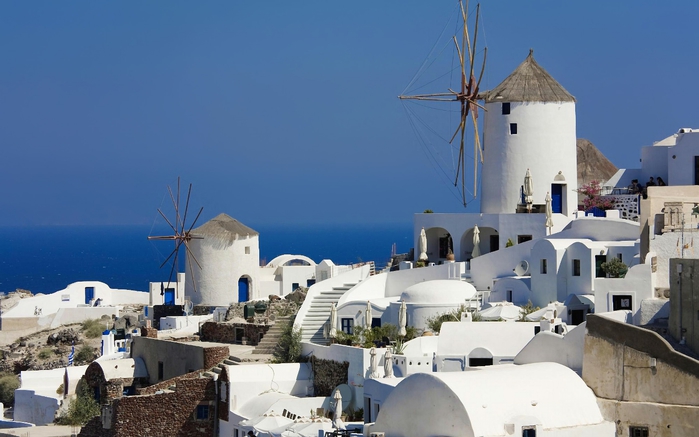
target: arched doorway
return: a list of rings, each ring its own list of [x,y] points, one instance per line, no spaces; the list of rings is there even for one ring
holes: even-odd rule
[[[450,252],[453,253],[453,243],[451,235],[446,229],[439,227],[426,229],[427,245],[427,253],[429,261],[435,263],[446,260],[447,256]]]
[[[250,278],[246,276],[241,276],[238,281],[238,302],[248,302],[250,295]]]
[[[479,237],[480,241],[479,246],[479,250],[481,255],[492,252],[497,251],[500,243],[499,238],[499,234],[496,229],[489,227],[479,227]],[[472,259],[472,253],[474,248],[473,239],[473,228],[470,228],[462,235],[461,242],[462,259],[467,260]]]

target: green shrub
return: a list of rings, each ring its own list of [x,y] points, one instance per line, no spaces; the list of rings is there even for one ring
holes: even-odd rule
[[[509,237],[506,243],[506,247],[510,247],[514,246],[514,243],[512,239],[510,238]]]
[[[82,323],[82,330],[84,334],[87,338],[97,338],[101,337],[103,332],[106,328],[105,324],[101,321],[97,319],[90,319],[92,320],[87,320]]]
[[[622,278],[627,274],[628,268],[626,264],[616,257],[614,257],[608,261],[601,264],[602,271],[606,273],[611,278]]]
[[[277,344],[273,353],[274,361],[276,363],[291,363],[300,362],[301,358],[301,345],[302,333],[300,329],[294,329],[293,324],[289,323],[284,329]]]
[[[89,363],[95,360],[95,350],[91,347],[87,345],[83,345],[75,354],[74,359],[76,362],[80,362]]]
[[[14,394],[15,390],[19,388],[20,382],[18,376],[11,373],[4,372],[0,374],[0,401],[7,407],[14,405]]]
[[[49,348],[44,348],[38,353],[38,357],[41,359],[45,359],[44,360],[49,358],[53,355],[53,351]]]
[[[76,398],[72,400],[66,413],[62,416],[58,418],[56,422],[61,425],[79,426],[83,426],[91,419],[101,414],[99,403],[94,398],[93,391],[83,377],[78,383],[76,390]]]

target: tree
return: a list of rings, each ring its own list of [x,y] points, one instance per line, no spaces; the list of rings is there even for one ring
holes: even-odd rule
[[[66,413],[57,419],[57,423],[61,425],[83,426],[91,419],[101,414],[100,406],[93,396],[93,392],[91,388],[84,378],[81,378],[76,388],[76,396],[70,404]]]
[[[602,271],[606,273],[610,278],[623,278],[628,270],[627,265],[617,258],[613,257],[610,261],[605,262],[601,264]]]
[[[583,202],[584,210],[587,211],[595,207],[596,207],[602,210],[614,209],[614,198],[601,196],[602,187],[600,181],[594,180],[587,184],[583,184],[577,191],[579,193],[584,195]]]
[[[19,378],[15,375],[11,373],[0,373],[0,401],[6,406],[12,406],[14,403],[14,393],[17,388],[19,388],[20,384]]]
[[[279,363],[291,363],[300,362],[302,349],[301,343],[302,335],[301,329],[294,329],[293,322],[284,327],[282,333],[273,353],[274,362]]]

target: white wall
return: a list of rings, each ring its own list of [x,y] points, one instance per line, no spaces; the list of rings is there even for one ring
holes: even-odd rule
[[[683,133],[678,134],[676,146],[668,148],[668,179],[665,181],[670,185],[694,185],[695,180],[694,169],[694,160],[695,156],[699,156],[699,131],[681,134]]]
[[[486,214],[513,213],[520,202],[520,188],[523,184],[526,169],[530,169],[534,186],[534,203],[544,205],[546,193],[551,191],[551,185],[560,170],[567,182],[567,203],[562,207],[570,214],[577,209],[577,159],[575,103],[511,102],[509,115],[503,115],[500,102],[486,104],[485,123],[484,163],[482,169],[482,186],[481,211]],[[510,123],[517,123],[518,131],[516,135],[510,135]]]
[[[508,291],[511,291],[512,297],[512,302],[516,305],[521,306],[526,304],[534,299],[533,294],[530,289],[531,279],[530,277],[518,277],[514,278],[504,278],[495,280],[488,301],[491,302],[498,302],[507,301],[508,295]]]
[[[150,299],[148,305],[152,306],[155,305],[164,305],[164,294],[161,296],[161,286],[165,288],[175,288],[175,305],[183,305],[185,301],[185,273],[179,272],[174,279],[168,286],[168,281],[154,282],[149,282],[149,289]]]
[[[250,278],[249,289],[249,300],[260,299],[260,293],[258,273],[259,269],[259,238],[256,234],[252,236],[240,236],[232,244],[227,245],[210,237],[191,240],[189,244],[192,253],[199,262],[201,269],[194,261],[186,263],[186,296],[196,305],[227,306],[234,302],[238,302],[238,282],[241,277],[246,276]],[[192,281],[196,282],[196,292]]]
[[[270,390],[272,385],[277,391],[295,396],[307,396],[309,388],[313,389],[312,376],[310,363],[290,363],[288,364],[253,364],[242,366],[226,366],[230,387],[229,410],[233,411],[241,407],[246,403],[261,394]]]
[[[613,297],[616,295],[626,295],[632,297],[632,312],[634,316],[634,324],[640,324],[641,316],[640,310],[642,300],[654,298],[654,276],[650,264],[639,264],[630,268],[624,278],[595,278],[594,282],[595,308],[596,313],[613,311]]]
[[[493,279],[506,277],[515,276],[514,270],[523,260],[529,262],[531,267],[530,256],[531,250],[536,240],[523,243],[481,256],[471,260],[471,278],[478,290],[491,290]]]
[[[570,327],[568,333],[564,336],[548,331],[542,331],[531,339],[521,351],[516,356],[514,360],[514,364],[527,364],[541,362],[555,362],[563,365],[581,374],[583,361],[585,331],[586,321],[577,326]]]
[[[32,423],[39,425],[44,425],[52,423],[55,417],[55,413],[60,405],[60,400],[64,394],[56,391],[63,382],[65,371],[63,367],[58,369],[35,371],[24,371],[20,373],[21,387],[15,391],[15,401],[14,420]]]

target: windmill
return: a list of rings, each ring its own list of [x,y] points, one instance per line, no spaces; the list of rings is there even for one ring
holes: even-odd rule
[[[469,118],[473,125],[474,133],[474,186],[472,195],[475,200],[477,191],[478,171],[478,162],[483,163],[483,151],[481,145],[477,121],[479,108],[485,110],[484,106],[478,104],[480,84],[484,74],[487,52],[487,46],[483,51],[483,60],[477,81],[475,75],[475,67],[476,47],[480,9],[480,4],[477,5],[476,11],[475,30],[472,42],[468,28],[468,15],[462,1],[459,0],[459,8],[463,22],[462,41],[460,46],[456,35],[453,39],[460,65],[461,74],[460,79],[460,88],[457,92],[448,87],[448,92],[412,95],[399,95],[400,100],[412,100],[458,102],[460,106],[460,123],[449,141],[451,145],[458,136],[460,145],[454,186],[460,189],[463,205],[467,205],[465,173],[465,137]]]
[[[195,225],[203,210],[202,206],[192,222],[188,228],[186,223],[192,188],[192,184],[189,184],[184,211],[184,215],[180,215],[180,179],[178,176],[177,183],[177,192],[175,196],[171,187],[167,187],[168,192],[174,208],[175,216],[173,221],[169,220],[159,207],[157,211],[172,229],[173,234],[164,236],[149,236],[148,240],[168,240],[174,242],[174,249],[160,266],[161,269],[173,258],[172,265],[168,279],[168,289],[178,263],[178,258],[181,246],[184,246],[192,275],[195,273],[192,267],[192,259],[201,270],[201,266],[189,247],[189,242],[193,239],[202,239],[203,237],[192,236],[191,232]],[[196,283],[193,277],[191,280],[196,293]]]

